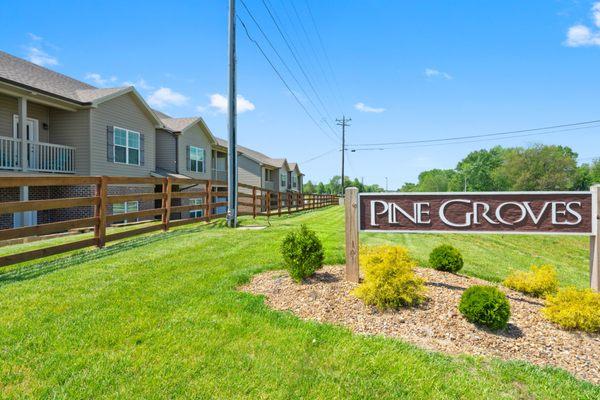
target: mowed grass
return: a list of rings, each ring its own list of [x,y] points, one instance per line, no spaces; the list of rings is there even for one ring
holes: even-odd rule
[[[423,350],[397,340],[356,335],[341,327],[302,321],[290,314],[271,311],[262,298],[236,291],[236,287],[258,272],[281,267],[278,245],[285,232],[304,223],[316,230],[325,244],[327,263],[343,263],[343,211],[338,207],[271,219],[271,226],[261,231],[231,230],[223,227],[198,225],[124,241],[104,249],[81,252],[40,263],[14,268],[0,276],[0,398],[160,399],[171,398],[328,399],[403,398],[407,399],[484,398],[567,398],[600,399],[600,388],[575,379],[566,372],[551,368],[540,368],[524,363],[469,356],[454,357]],[[558,266],[561,279],[583,287],[587,282],[586,238],[567,237],[559,242],[547,237],[485,236],[369,235],[363,237],[365,243],[391,241],[406,244],[419,259],[425,259],[431,247],[446,240],[458,246],[466,256],[465,272],[500,280],[512,268],[526,268],[533,260],[543,260]]]

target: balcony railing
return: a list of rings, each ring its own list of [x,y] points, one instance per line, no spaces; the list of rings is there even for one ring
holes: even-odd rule
[[[227,172],[225,171],[220,170],[212,169],[212,179],[215,180],[223,181],[227,181]]]
[[[27,168],[29,171],[58,173],[75,173],[75,148],[69,146],[40,142],[26,142],[27,148]],[[11,170],[22,170],[21,155],[22,141],[14,138],[0,136],[0,169]]]

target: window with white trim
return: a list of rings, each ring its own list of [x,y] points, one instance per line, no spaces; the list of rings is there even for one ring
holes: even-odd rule
[[[194,210],[190,211],[190,218],[199,218],[203,217],[204,214],[203,209],[199,209],[201,210]],[[202,205],[204,201],[202,198],[192,198],[194,199],[190,199],[190,205]]]
[[[114,127],[113,133],[114,137],[114,162],[119,163],[135,165],[140,165],[140,133],[122,128]]]
[[[139,202],[137,201],[127,201],[129,202],[121,203],[116,203],[112,205],[112,209],[113,215],[122,214],[139,211]],[[124,220],[124,222],[133,222],[137,221],[137,217],[132,220]]]
[[[298,180],[296,175],[292,175],[292,187],[295,188],[297,187]]]
[[[287,186],[287,172],[284,172],[280,173],[280,186],[285,187]]]
[[[195,172],[204,173],[205,171],[205,152],[203,148],[193,146],[189,146],[189,150],[190,170]]]

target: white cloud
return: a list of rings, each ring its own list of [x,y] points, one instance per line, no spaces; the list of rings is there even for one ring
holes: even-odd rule
[[[567,38],[564,45],[571,47],[594,46],[600,46],[600,1],[593,4],[591,11],[592,11],[592,15],[593,23],[597,29],[594,29],[582,24],[575,25],[570,27],[567,32]]]
[[[29,34],[28,32],[28,36],[29,36],[31,40],[36,41],[40,41],[44,39],[42,37],[30,32]]]
[[[102,77],[102,75],[98,73],[87,73],[85,77],[88,81],[90,81],[96,85],[102,87],[106,86],[111,83],[113,83],[117,81],[117,77],[113,76],[109,77]]]
[[[439,77],[448,80],[450,80],[454,78],[449,74],[445,72],[443,72],[433,68],[426,68],[424,72],[425,76],[429,78],[435,78]]]
[[[211,109],[219,113],[227,113],[228,109],[228,101],[227,97],[218,93],[210,95],[210,104],[207,106],[197,106],[198,111],[204,111],[208,109]],[[237,113],[241,114],[242,113],[255,110],[255,105],[250,101],[240,95],[237,95]]]
[[[152,86],[146,81],[142,78],[141,78],[136,82],[128,81],[124,81],[121,86],[134,86],[137,88],[145,90],[151,90],[155,88]]]
[[[58,59],[48,54],[40,48],[35,46],[31,46],[27,48],[27,59],[31,62],[38,65],[43,66],[51,66],[58,65]]]
[[[186,104],[190,98],[169,88],[161,87],[152,93],[148,98],[148,103],[153,106],[157,107],[174,106],[182,106]]]
[[[387,110],[384,108],[376,108],[368,106],[361,102],[357,103],[356,103],[354,107],[358,110],[362,112],[371,113],[382,113]]]

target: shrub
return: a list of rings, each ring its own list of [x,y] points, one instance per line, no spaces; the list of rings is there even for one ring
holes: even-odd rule
[[[596,333],[600,332],[600,293],[596,293],[589,289],[564,288],[560,290],[554,295],[549,295],[546,300],[546,304],[542,311],[543,316],[550,321],[555,323],[566,329],[571,329],[580,330],[592,333]]]
[[[467,320],[473,323],[486,326],[493,330],[498,330],[506,327],[510,316],[510,305],[505,295],[498,288],[491,286],[476,286],[469,287],[463,294],[459,306],[459,311],[465,316]]]
[[[313,275],[315,271],[323,265],[324,255],[323,247],[321,242],[313,231],[309,230],[305,225],[301,225],[300,230],[292,231],[286,235],[281,245],[281,250],[285,266],[293,279],[299,282],[308,277]]]
[[[378,246],[374,247],[361,249],[360,262],[365,274],[364,282],[353,291],[354,295],[363,300],[366,304],[376,306],[379,310],[392,309],[398,309],[404,306],[410,306],[420,304],[425,298],[424,280],[416,276],[413,269],[417,265],[406,249],[400,246]]]
[[[429,264],[437,270],[457,273],[463,266],[464,262],[461,254],[459,250],[448,244],[444,244],[433,249],[429,257]]]
[[[538,267],[534,265],[535,266],[531,266],[531,271],[515,271],[512,273],[504,280],[503,285],[511,289],[537,297],[543,297],[550,294],[556,293],[558,286],[555,268],[549,265],[543,265]]]

